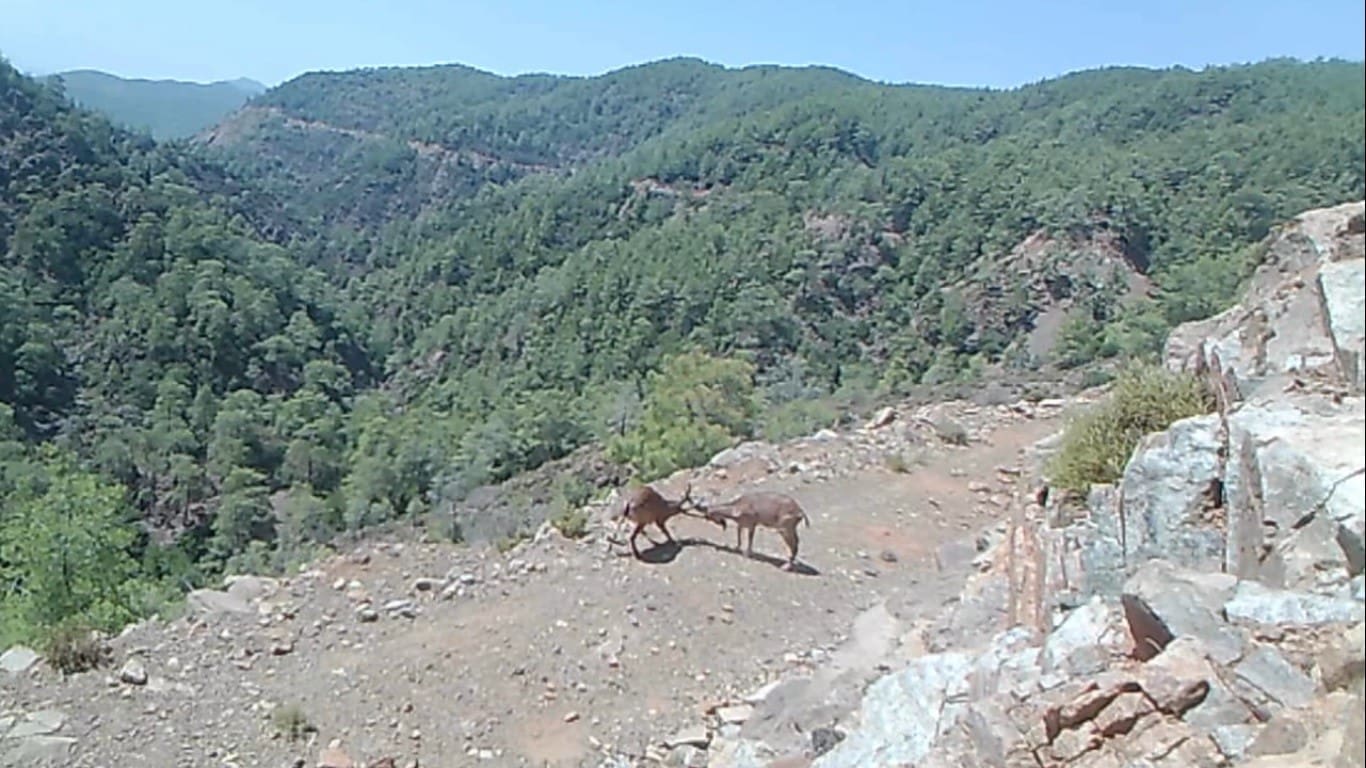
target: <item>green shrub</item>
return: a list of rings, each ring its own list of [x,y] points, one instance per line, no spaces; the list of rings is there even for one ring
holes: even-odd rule
[[[612,460],[630,464],[646,481],[661,478],[680,468],[701,465],[718,452],[751,435],[759,409],[753,381],[754,366],[744,360],[714,357],[694,352],[667,357],[657,372],[648,375],[648,391],[639,423],[619,438],[608,442],[608,455]]]
[[[581,509],[573,507],[566,507],[561,513],[550,520],[552,524],[564,537],[573,539],[582,538],[587,532],[588,517]]]
[[[570,508],[583,506],[592,499],[596,489],[585,479],[576,475],[564,475],[558,482],[556,488],[556,494],[560,502],[566,507]]]
[[[781,442],[810,435],[837,422],[839,413],[836,407],[828,400],[814,399],[803,399],[784,402],[772,405],[764,412],[759,431],[759,437],[770,442]]]
[[[966,428],[955,420],[946,416],[938,415],[931,418],[931,425],[937,437],[945,443],[957,446],[966,446],[970,444],[971,438]]]
[[[1121,370],[1107,399],[1071,422],[1065,430],[1059,451],[1050,463],[1049,471],[1054,485],[1073,492],[1085,493],[1092,484],[1109,483],[1119,479],[1134,448],[1145,435],[1162,430],[1177,420],[1210,412],[1215,407],[1210,393],[1198,379],[1187,374],[1174,373],[1152,364],[1133,364]]]
[[[1092,367],[1084,371],[1081,378],[1081,386],[1088,389],[1101,386],[1108,384],[1114,380],[1114,373],[1106,368],[1096,367]]]
[[[495,545],[499,554],[506,554],[517,547],[519,544],[532,538],[531,534],[525,531],[517,531],[516,533],[498,540]]]
[[[1059,330],[1056,348],[1054,354],[1057,365],[1063,369],[1074,368],[1094,361],[1103,355],[1103,326],[1084,311],[1075,311],[1066,317]]]
[[[68,675],[93,670],[109,662],[110,655],[107,646],[89,626],[77,622],[60,626],[49,633],[44,644],[44,655],[49,664],[63,674]]]
[[[906,451],[891,451],[884,455],[884,465],[889,471],[899,474],[907,474],[918,468],[926,466],[928,462],[923,449],[914,448]]]
[[[887,469],[893,473],[902,474],[906,473],[910,471],[910,466],[904,454],[897,452],[890,452],[884,456],[884,462]]]
[[[290,741],[296,741],[315,729],[300,706],[292,704],[278,707],[272,712],[271,719],[276,731]]]

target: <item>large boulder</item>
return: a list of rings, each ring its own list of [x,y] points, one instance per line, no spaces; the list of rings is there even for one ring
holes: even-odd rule
[[[1357,259],[1352,261],[1332,263],[1323,266],[1318,277],[1318,287],[1324,316],[1342,377],[1348,382],[1352,391],[1358,394],[1362,393],[1365,379],[1363,364],[1366,359],[1362,349],[1366,343],[1366,294],[1363,290],[1363,284],[1366,280],[1366,260]]]
[[[1062,672],[1070,676],[1078,676],[1097,673],[1107,668],[1115,658],[1122,656],[1128,651],[1129,642],[1122,612],[1115,605],[1099,596],[1093,596],[1087,603],[1070,612],[1055,630],[1049,634],[1043,645],[1040,659],[1044,673]]]
[[[1225,614],[1230,621],[1267,625],[1294,626],[1298,627],[1361,621],[1366,615],[1366,607],[1354,600],[1331,596],[1271,588],[1254,581],[1244,581],[1239,583],[1232,597],[1225,605]]]
[[[1259,646],[1233,665],[1234,678],[1232,682],[1241,698],[1253,704],[1259,712],[1273,714],[1284,708],[1299,708],[1307,706],[1312,702],[1316,692],[1316,685],[1309,675],[1289,661],[1280,651],[1268,646]]]
[[[874,765],[916,764],[928,754],[942,732],[955,723],[964,710],[963,700],[974,659],[967,653],[943,653],[918,658],[901,671],[884,676],[870,686],[863,700],[857,726],[835,747],[812,764],[812,768],[855,768]]]
[[[192,612],[203,615],[238,614],[249,614],[255,612],[260,602],[273,596],[279,591],[279,584],[276,580],[266,577],[234,575],[225,577],[225,590],[201,589],[191,591],[187,596],[187,604]]]
[[[1340,586],[1362,570],[1363,530],[1366,523],[1366,401],[1359,397],[1346,398],[1340,403],[1286,397],[1278,400],[1249,403],[1228,415],[1229,453],[1225,484],[1228,508],[1227,571],[1240,577],[1260,580],[1272,586],[1303,590]]]
[[[1142,658],[1161,650],[1176,638],[1188,636],[1201,640],[1217,663],[1228,664],[1242,656],[1246,645],[1246,633],[1228,624],[1223,617],[1224,606],[1235,594],[1237,583],[1235,578],[1227,574],[1190,571],[1159,559],[1142,564],[1126,583],[1124,593],[1125,611],[1138,655]]]
[[[1221,504],[1220,485],[1222,481],[1224,438],[1220,416],[1212,414],[1177,421],[1164,431],[1147,436],[1137,447],[1125,468],[1119,488],[1119,510],[1125,560],[1132,566],[1150,558],[1162,558],[1188,567],[1218,570],[1224,558],[1224,536],[1210,513]]]

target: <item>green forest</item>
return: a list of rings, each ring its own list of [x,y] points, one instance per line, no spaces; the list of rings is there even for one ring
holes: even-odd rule
[[[173,604],[176,595],[228,571],[274,571],[307,561],[337,533],[395,520],[441,518],[469,492],[596,443],[648,481],[750,436],[785,438],[829,425],[851,393],[891,398],[918,383],[971,380],[997,370],[1061,367],[1154,353],[1172,324],[1221,310],[1259,260],[1258,241],[1290,215],[1366,195],[1366,96],[1361,62],[1280,60],[1208,70],[1092,70],[1007,91],[875,84],[829,68],[722,67],[678,58],[591,77],[499,77],[460,66],[307,74],[259,96],[201,139],[159,143],[71,105],[59,88],[0,66],[0,644],[75,625],[109,627]],[[1113,282],[1067,271],[1072,256],[1105,242],[1153,286],[1148,294],[1127,297]],[[1041,359],[1024,343],[1041,309],[1061,295],[1070,311],[1056,351]],[[1052,272],[1023,279],[1005,258],[1032,234],[1056,244]]]

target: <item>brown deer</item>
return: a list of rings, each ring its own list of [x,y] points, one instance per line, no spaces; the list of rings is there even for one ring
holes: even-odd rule
[[[623,505],[619,520],[628,520],[634,524],[634,529],[629,539],[629,545],[634,556],[639,560],[641,556],[636,544],[637,538],[649,524],[658,527],[664,534],[669,543],[676,543],[666,525],[668,520],[677,514],[688,514],[699,517],[703,515],[687,510],[689,506],[695,507],[696,503],[691,497],[691,483],[689,482],[681,499],[670,502],[649,485],[642,486],[631,493]],[[713,521],[725,528],[724,521]]]
[[[695,504],[706,518],[726,528],[726,521],[735,522],[737,530],[737,552],[740,548],[742,532],[749,531],[745,553],[747,557],[753,557],[753,542],[756,526],[762,526],[776,530],[787,545],[790,555],[783,570],[794,570],[799,547],[798,524],[804,523],[809,527],[809,519],[800,504],[790,496],[771,492],[749,492],[722,504],[710,507],[700,503]]]

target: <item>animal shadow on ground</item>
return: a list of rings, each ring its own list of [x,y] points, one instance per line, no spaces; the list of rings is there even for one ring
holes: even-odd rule
[[[746,556],[743,549],[706,540],[690,540],[689,545],[705,546],[723,552],[745,558]],[[787,563],[786,559],[769,555],[756,551],[749,559],[760,561],[780,569]],[[818,576],[822,573],[812,566],[798,560],[791,572],[806,576]]]
[[[651,538],[649,547],[641,549],[639,560],[645,564],[659,565],[672,563],[684,548],[697,546],[709,548],[745,558],[744,550],[708,540],[690,537],[676,539],[672,542],[667,541],[656,542]],[[750,559],[762,562],[780,569],[787,563],[786,559],[765,554],[756,551]],[[798,560],[791,572],[806,576],[818,576],[822,573],[818,569]],[[617,557],[632,557],[631,551],[616,551]]]
[[[695,538],[683,538],[672,541],[655,542],[652,538],[649,547],[640,549],[639,561],[655,565],[672,563],[685,547],[701,545],[709,543]],[[617,557],[631,557],[632,553],[627,547],[624,551],[617,551]]]

